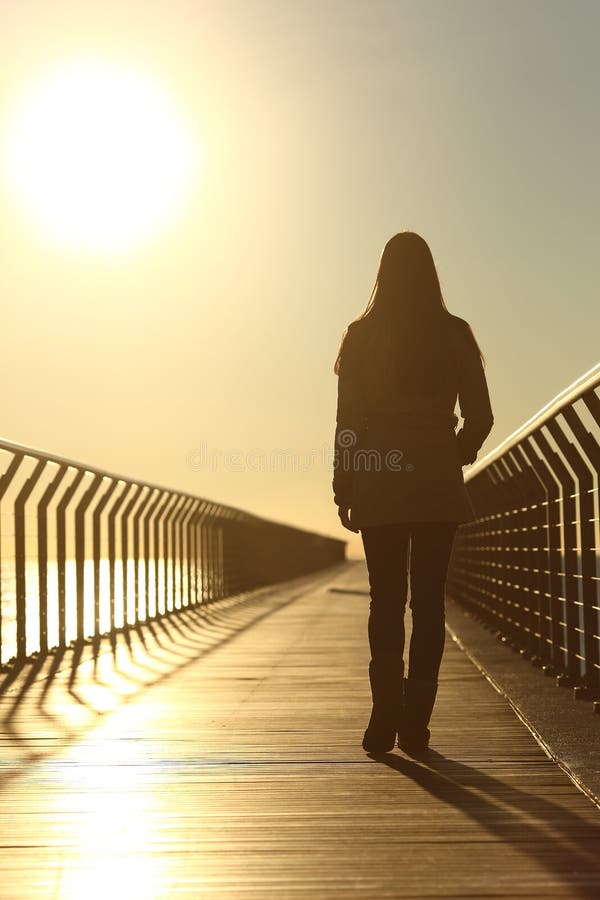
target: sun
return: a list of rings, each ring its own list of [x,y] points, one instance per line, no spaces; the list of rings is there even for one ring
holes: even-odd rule
[[[163,86],[146,72],[105,60],[79,59],[56,67],[30,85],[16,102],[8,123],[3,154],[3,176],[21,211],[51,241],[87,252],[117,254],[126,252],[160,232],[179,214],[198,164],[198,147]]]

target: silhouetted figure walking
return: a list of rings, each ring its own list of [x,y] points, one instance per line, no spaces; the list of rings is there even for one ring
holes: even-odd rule
[[[346,328],[334,369],[339,376],[333,491],[343,526],[361,534],[369,576],[371,598],[368,630],[371,658],[368,669],[374,707],[363,740],[363,748],[374,753],[393,749],[398,734],[398,746],[414,756],[427,749],[431,731],[427,728],[435,702],[445,638],[445,581],[458,524],[472,519],[461,467],[474,461],[494,422],[481,352],[469,324],[446,309],[429,245],[418,235],[407,230],[390,238],[383,251],[373,292],[364,313]],[[405,613],[410,575],[412,626],[407,678],[404,674]],[[454,412],[458,396],[464,426],[456,433],[458,418]]]

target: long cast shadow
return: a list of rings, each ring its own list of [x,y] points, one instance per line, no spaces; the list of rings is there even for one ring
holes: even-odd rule
[[[519,852],[530,856],[537,864],[550,870],[563,883],[567,880],[572,897],[600,897],[600,821],[596,824],[552,800],[520,790],[492,776],[478,768],[444,756],[430,747],[418,760],[390,753],[368,755],[412,780],[439,801],[454,806],[488,832],[508,844],[514,845],[518,841]],[[576,873],[578,881],[587,880],[587,884],[572,883],[570,878]],[[535,817],[540,824],[531,823]],[[590,801],[590,811],[594,808]]]

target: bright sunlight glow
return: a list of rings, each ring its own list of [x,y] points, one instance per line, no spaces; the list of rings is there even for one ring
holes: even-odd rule
[[[88,60],[73,61],[55,69],[29,87],[18,100],[8,126],[3,159],[4,177],[21,210],[50,240],[85,251],[114,254],[125,252],[165,228],[181,209],[196,162],[197,147],[162,86],[146,74],[109,61]]]

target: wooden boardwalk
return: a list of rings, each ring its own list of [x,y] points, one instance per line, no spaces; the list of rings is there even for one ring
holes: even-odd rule
[[[413,760],[397,749],[376,760],[360,748],[369,713],[366,571],[361,561],[253,598],[222,602],[211,610],[191,612],[133,642],[131,657],[122,643],[116,658],[104,652],[94,675],[92,664],[84,661],[71,685],[67,659],[57,674],[26,684],[26,672],[2,694],[0,897],[4,900],[99,898],[226,898],[555,897],[600,897],[600,819],[598,809],[547,756],[521,721],[448,635],[438,697],[431,724],[433,749],[426,762]]]

